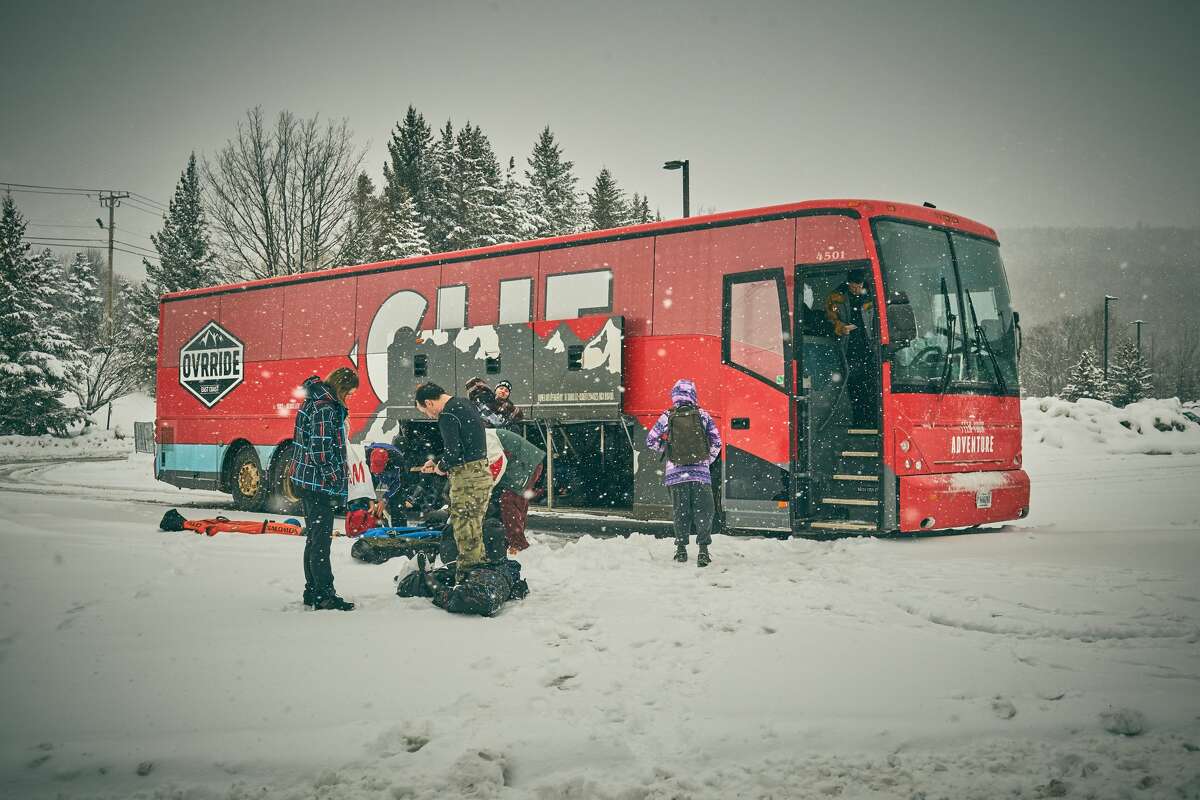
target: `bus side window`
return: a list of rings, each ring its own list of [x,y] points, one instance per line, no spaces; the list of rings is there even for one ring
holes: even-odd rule
[[[438,288],[437,309],[437,326],[439,330],[461,329],[467,326],[468,287],[463,284]]]
[[[546,279],[546,294],[544,320],[573,319],[612,311],[613,294],[612,271],[607,269],[550,275]]]
[[[529,322],[532,318],[532,278],[527,278],[501,280],[499,291],[499,313],[498,318],[499,324],[507,324]]]

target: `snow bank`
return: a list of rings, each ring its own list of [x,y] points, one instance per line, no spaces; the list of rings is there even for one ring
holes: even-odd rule
[[[1120,409],[1099,400],[1083,398],[1076,402],[1070,402],[1053,397],[1023,399],[1022,406],[1025,446],[1043,444],[1051,447],[1071,450],[1096,449],[1109,453],[1174,454],[1200,454],[1200,426],[1184,415],[1185,407],[1177,398],[1142,400]]]
[[[0,436],[0,462],[55,459],[68,460],[120,456],[132,453],[134,446],[134,422],[155,420],[155,400],[144,393],[137,393],[119,399],[113,403],[111,422],[106,430],[108,415],[107,407],[98,410],[91,416],[92,426],[70,437],[38,436]]]

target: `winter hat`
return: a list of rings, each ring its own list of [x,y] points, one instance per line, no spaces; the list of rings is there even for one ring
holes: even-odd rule
[[[497,385],[497,389],[501,388],[505,388],[511,391],[512,387],[511,383],[507,380],[501,380]]]
[[[862,269],[853,269],[848,272],[847,281],[850,282],[864,284],[866,281],[866,271]]]

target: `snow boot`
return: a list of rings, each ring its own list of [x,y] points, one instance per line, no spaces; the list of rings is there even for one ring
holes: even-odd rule
[[[711,559],[707,545],[701,545],[699,551],[696,562],[698,567],[706,567],[711,563]]]
[[[314,590],[308,589],[303,590],[303,605],[307,607],[315,607],[317,603],[317,596]]]
[[[330,595],[318,600],[313,607],[317,610],[332,610],[349,611],[355,609],[355,604],[345,600],[336,595]]]
[[[683,563],[688,560],[687,550],[685,545],[679,544],[676,549],[674,560],[678,562]]]

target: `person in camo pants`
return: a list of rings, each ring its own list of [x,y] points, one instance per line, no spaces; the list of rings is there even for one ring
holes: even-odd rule
[[[459,397],[452,397],[435,383],[427,382],[417,388],[414,402],[417,409],[428,417],[437,420],[444,447],[443,457],[436,463],[430,458],[422,468],[423,472],[449,476],[449,514],[458,554],[456,573],[459,579],[469,570],[485,560],[483,541],[483,522],[493,484],[487,461],[487,452],[484,422],[473,404]]]

